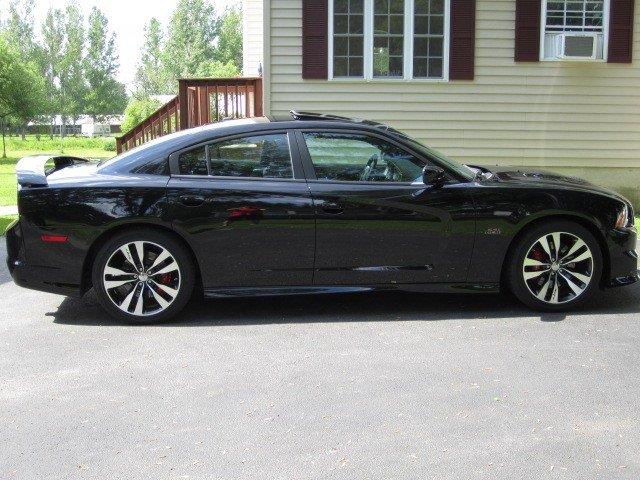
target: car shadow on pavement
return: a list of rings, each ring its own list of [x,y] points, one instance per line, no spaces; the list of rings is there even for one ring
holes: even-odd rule
[[[195,299],[171,322],[161,326],[236,326],[262,324],[326,323],[337,322],[404,321],[481,320],[520,317],[535,318],[545,322],[560,322],[570,315],[594,315],[640,313],[640,286],[633,286],[600,292],[584,307],[568,313],[542,313],[529,310],[510,295],[486,294],[437,294],[394,292],[386,292],[278,297],[263,297],[209,300]],[[64,298],[56,312],[47,313],[59,324],[95,326],[113,326],[122,324],[109,317],[100,307],[92,291],[82,298]]]

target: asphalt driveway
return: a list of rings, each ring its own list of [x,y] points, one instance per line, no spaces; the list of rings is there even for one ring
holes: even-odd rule
[[[541,315],[524,309],[512,299],[495,296],[451,296],[396,293],[194,302],[176,324],[136,327],[114,324],[99,308],[91,295],[81,300],[24,290],[12,284],[4,266],[4,243],[1,238],[0,295],[2,302],[0,317],[0,478],[280,479],[513,478],[640,478],[640,287],[606,292],[584,310],[567,315]]]

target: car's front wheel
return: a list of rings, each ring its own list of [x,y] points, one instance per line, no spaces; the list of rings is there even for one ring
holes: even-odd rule
[[[130,323],[154,323],[168,320],[185,307],[191,296],[194,285],[194,268],[189,254],[182,244],[171,236],[154,230],[136,229],[129,232],[120,233],[106,242],[99,251],[93,264],[92,281],[98,299],[107,312],[117,319]]]
[[[526,232],[517,244],[509,261],[509,283],[512,291],[520,301],[533,308],[542,310],[557,311],[571,308],[583,303],[594,294],[600,281],[602,270],[602,254],[597,241],[589,231],[580,225],[567,221],[552,221],[535,227]]]

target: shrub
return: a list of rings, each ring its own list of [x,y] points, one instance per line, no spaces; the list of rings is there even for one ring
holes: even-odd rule
[[[122,132],[126,133],[153,113],[161,106],[161,103],[157,100],[151,98],[141,99],[135,99],[135,98],[130,101],[125,110],[125,117],[121,127]]]
[[[114,152],[116,151],[116,143],[115,138],[111,137],[110,138],[106,138],[103,143],[103,147],[105,151]]]

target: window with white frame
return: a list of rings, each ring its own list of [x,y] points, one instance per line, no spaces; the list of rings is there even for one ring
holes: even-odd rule
[[[445,17],[444,0],[415,0],[413,59],[413,74],[415,78],[441,78],[443,73],[444,57],[444,45]]]
[[[333,71],[335,76],[342,77],[361,77],[363,74],[363,53],[364,21],[363,0],[335,0],[334,5],[333,28],[334,33],[333,44]]]
[[[545,60],[601,60],[605,58],[605,38],[608,33],[608,0],[546,0],[542,2],[543,10],[543,28],[541,42],[541,57]]]
[[[331,16],[332,20],[329,24],[330,46],[329,66],[330,78],[395,79],[406,79],[446,80],[448,69],[448,34],[449,0],[330,0]]]

